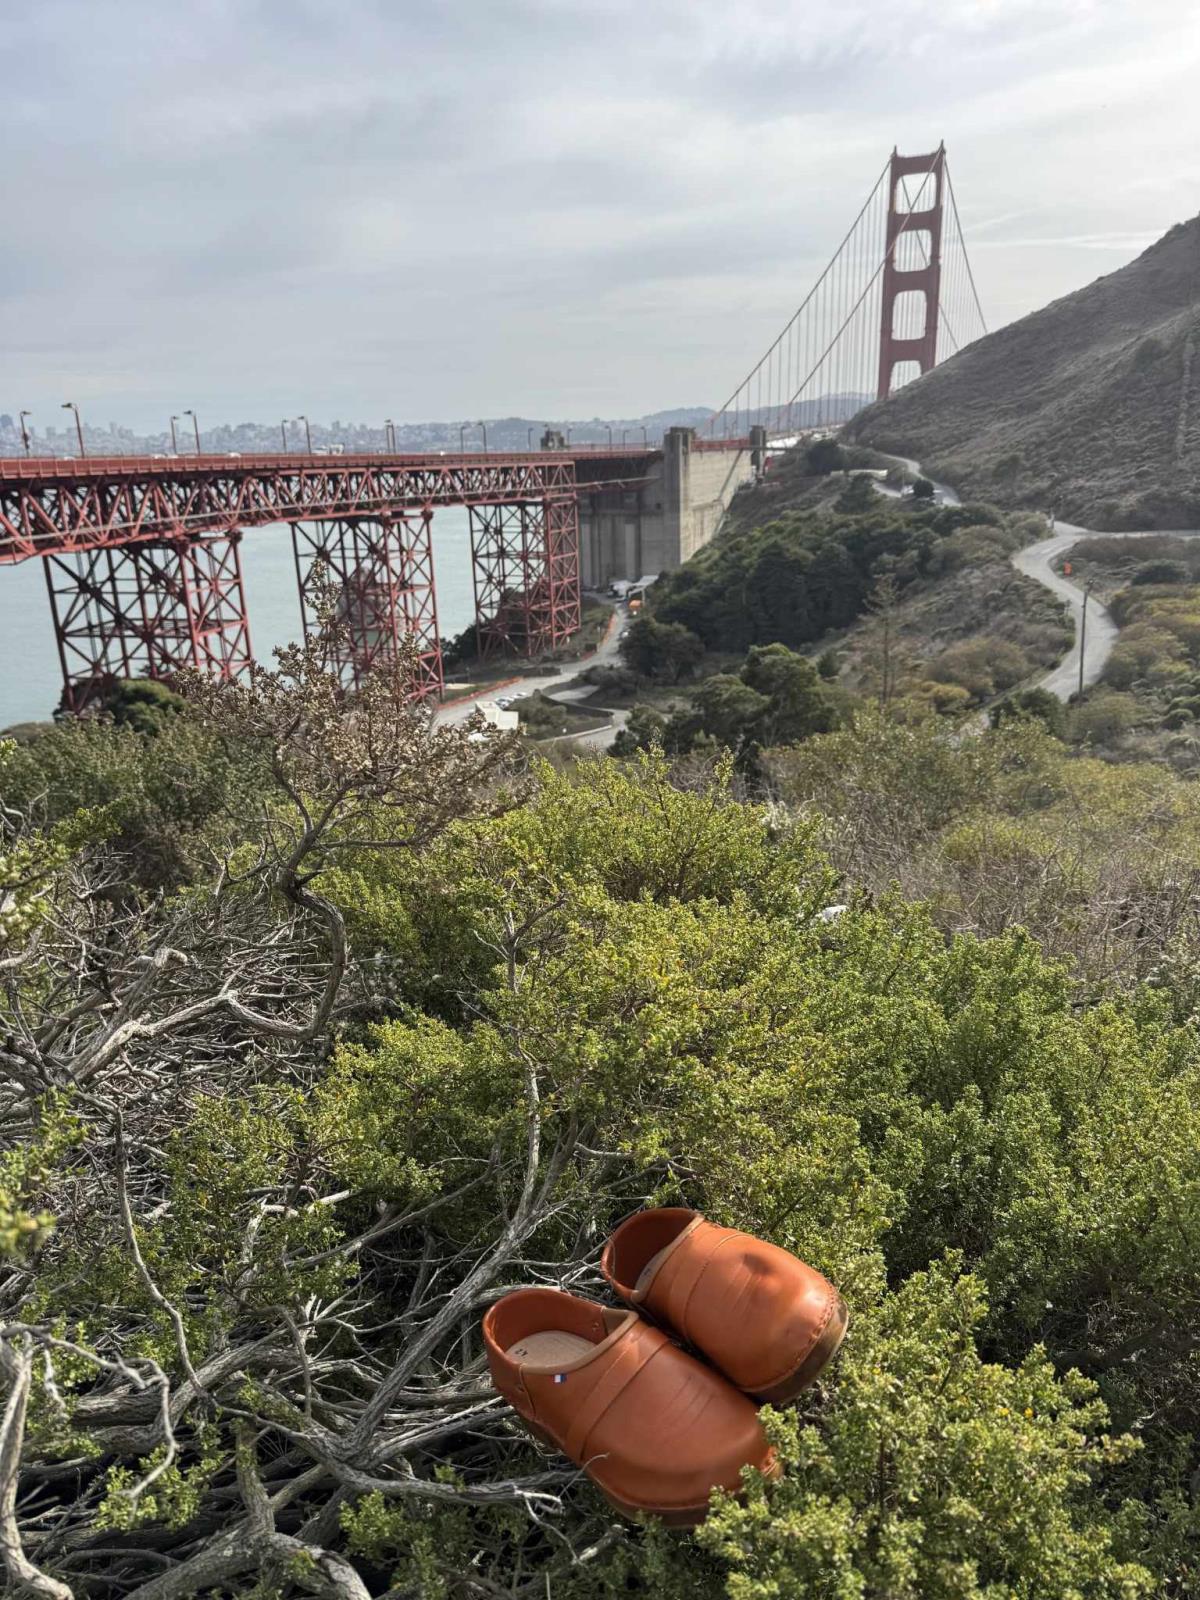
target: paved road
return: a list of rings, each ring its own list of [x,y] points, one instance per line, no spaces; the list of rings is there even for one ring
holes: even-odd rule
[[[1200,536],[1200,530],[1147,530],[1093,535],[1093,531],[1057,520],[1053,536],[1014,553],[1010,559],[1017,570],[1039,582],[1067,604],[1075,624],[1075,642],[1061,662],[1037,683],[1063,700],[1079,690],[1080,623],[1084,593],[1079,586],[1053,570],[1053,566],[1081,538],[1095,536],[1107,538],[1138,539],[1159,536],[1190,538]],[[1116,641],[1119,630],[1109,611],[1094,597],[1090,597],[1087,606],[1086,636],[1084,640],[1083,683],[1087,688],[1099,680]]]
[[[1073,621],[1075,638],[1071,648],[1057,665],[1036,682],[1064,702],[1080,688],[1080,653],[1084,589],[1054,570],[1055,565],[1080,539],[1092,536],[1135,539],[1151,537],[1161,533],[1171,537],[1187,538],[1200,536],[1200,530],[1151,530],[1098,534],[1091,530],[1059,520],[1052,522],[1052,536],[1014,552],[1010,559],[1016,570],[1038,582],[1066,604]],[[1083,685],[1088,688],[1099,680],[1116,641],[1119,629],[1106,607],[1095,597],[1088,597],[1086,631],[1083,641]],[[961,503],[956,493],[947,485],[936,484],[939,498],[949,504]],[[907,458],[893,457],[914,473],[920,473],[919,463]]]
[[[1074,642],[1059,663],[1038,681],[1037,685],[1065,701],[1080,688],[1080,652],[1083,648],[1083,687],[1091,686],[1099,680],[1116,640],[1118,628],[1106,607],[1095,596],[1087,599],[1086,633],[1082,627],[1084,589],[1052,569],[1080,538],[1089,536],[1089,530],[1061,522],[1055,522],[1053,536],[1013,552],[1010,559],[1017,571],[1035,580],[1066,604],[1074,625]]]
[[[438,725],[452,725],[463,722],[479,704],[519,694],[543,693],[548,698],[567,703],[584,700],[595,691],[590,688],[568,689],[563,686],[586,670],[597,665],[616,664],[619,657],[619,635],[629,619],[625,607],[617,605],[608,629],[598,648],[591,654],[573,662],[565,663],[562,670],[554,673],[532,672],[502,686],[485,686],[467,699],[439,709],[433,718]],[[577,744],[592,749],[607,749],[628,717],[626,712],[613,712],[611,725],[575,736]]]

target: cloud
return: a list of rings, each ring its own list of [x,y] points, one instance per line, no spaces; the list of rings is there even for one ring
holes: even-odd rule
[[[1196,208],[1190,85],[1200,64],[1200,17],[1170,0],[1144,0],[1137,13],[1100,0],[721,0],[447,0],[426,7],[362,0],[206,0],[165,8],[156,0],[43,0],[7,15],[0,50],[6,93],[0,105],[0,195],[9,224],[0,262],[0,340],[6,356],[0,410],[28,406],[48,416],[70,388],[109,415],[147,428],[189,402],[215,419],[293,412],[414,418],[488,413],[627,412],[708,401],[725,392],[801,300],[893,148],[930,149],[945,137],[982,294],[994,321],[1014,317],[1078,285],[1097,255],[1110,267]]]

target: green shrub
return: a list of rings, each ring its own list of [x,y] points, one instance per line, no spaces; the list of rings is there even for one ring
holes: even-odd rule
[[[992,636],[984,636],[952,645],[931,661],[931,668],[941,680],[957,684],[966,689],[973,699],[980,701],[1009,688],[1028,675],[1032,664],[1023,649],[1010,641]]]
[[[1187,568],[1178,562],[1169,560],[1146,561],[1135,569],[1129,580],[1132,585],[1166,585],[1181,584],[1190,581],[1190,574]]]
[[[990,716],[991,725],[996,728],[1005,720],[1012,717],[1025,717],[1037,719],[1055,736],[1061,737],[1065,732],[1067,724],[1067,712],[1063,702],[1047,690],[1035,687],[1007,697],[993,707]]]
[[[1142,713],[1138,701],[1132,695],[1103,690],[1089,692],[1084,700],[1072,706],[1068,716],[1068,736],[1074,744],[1108,745],[1119,739],[1135,725]]]

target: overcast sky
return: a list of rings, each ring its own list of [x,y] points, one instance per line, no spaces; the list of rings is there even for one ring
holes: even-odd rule
[[[719,0],[28,0],[6,0],[0,32],[0,184],[7,227],[0,255],[0,411],[31,407],[37,424],[60,421],[59,402],[77,399],[89,420],[160,429],[170,411],[193,405],[205,424],[298,413],[344,419],[631,415],[677,405],[718,403],[794,308],[853,217],[892,148],[924,152],[944,138],[985,311],[995,326],[1121,265],[1200,202],[1200,6],[1185,0]]]

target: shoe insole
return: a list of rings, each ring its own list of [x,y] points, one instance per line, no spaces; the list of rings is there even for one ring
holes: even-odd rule
[[[546,1330],[529,1335],[510,1346],[506,1353],[509,1358],[519,1363],[548,1368],[568,1366],[588,1354],[596,1347],[585,1338],[559,1330]]]

